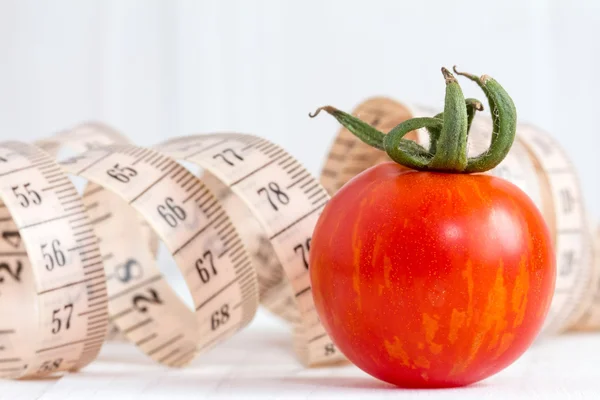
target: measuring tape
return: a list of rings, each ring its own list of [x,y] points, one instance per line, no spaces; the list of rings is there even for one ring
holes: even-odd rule
[[[586,298],[584,302],[585,306],[581,316],[572,327],[575,330],[585,331],[596,330],[600,330],[600,226],[598,226],[596,232],[591,233],[594,244],[593,248],[594,274],[586,291]]]
[[[183,366],[201,352],[228,338],[251,321],[260,302],[273,312],[294,324],[294,347],[301,361],[309,366],[336,363],[345,359],[334,346],[321,325],[312,302],[307,265],[312,230],[329,196],[317,181],[291,156],[274,144],[254,136],[235,134],[204,135],[174,139],[148,149],[121,144],[125,141],[95,126],[60,134],[45,141],[55,152],[63,146],[88,151],[61,163],[64,169],[89,181],[82,196],[95,228],[106,269],[111,320],[123,335],[156,361],[171,366]],[[145,243],[136,215],[140,215],[167,246],[182,273],[193,299],[195,311],[188,309],[172,290],[157,269],[153,252]],[[200,180],[175,160],[195,165],[203,169]]]
[[[45,153],[36,147],[16,142],[0,142],[0,227],[2,234],[0,245],[0,314],[4,316],[0,324],[0,377],[9,378],[38,377],[57,372],[76,370],[85,366],[95,358],[106,336],[108,324],[106,279],[97,242],[84,206],[74,186],[58,165]]]
[[[99,148],[112,144],[128,144],[129,140],[123,135],[108,125],[96,122],[88,122],[65,130],[56,134],[51,137],[39,140],[35,144],[56,158],[60,155],[61,151],[65,150],[72,153],[79,154],[92,149]],[[150,226],[142,219],[138,218],[138,223],[142,225],[142,229],[143,235],[146,239],[154,256],[158,256],[158,251],[159,239]],[[131,220],[132,215],[123,216],[126,214],[135,214],[135,211],[126,205],[118,202],[114,205],[119,208],[117,215],[125,220]],[[119,333],[117,326],[113,324],[109,324],[109,332],[107,336],[107,340],[117,340],[123,338]],[[106,210],[105,214],[96,214],[92,220],[92,226],[101,223],[105,220],[105,216],[109,214],[113,214],[114,210]],[[88,207],[100,210],[95,203],[91,203]]]
[[[58,157],[61,150],[65,148],[77,154],[93,149],[113,144],[129,144],[130,142],[125,136],[108,125],[97,122],[88,122],[63,131],[56,134],[51,137],[37,141],[35,144],[53,156]],[[156,256],[158,252],[159,239],[147,223],[141,218],[140,223],[142,224],[145,235],[152,251]]]
[[[112,321],[123,335],[154,360],[169,366],[182,366],[191,361],[198,352],[209,349],[215,343],[248,324],[255,314],[257,301],[254,272],[244,251],[237,251],[241,243],[233,226],[204,185],[182,166],[172,159],[153,150],[127,145],[113,145],[90,151],[62,163],[65,169],[92,182],[83,196],[92,218],[102,220],[95,225],[108,274],[109,311]],[[149,223],[164,242],[176,261],[192,294],[195,310],[191,310],[182,302],[163,277],[156,265],[152,252],[145,242],[135,214],[122,212],[124,205],[130,206]]]
[[[329,199],[329,195],[319,183],[299,162],[278,146],[266,140],[252,136],[235,134],[213,134],[174,139],[155,147],[160,151],[173,157],[202,167],[207,175],[213,175],[206,180],[212,182],[217,181],[245,204],[263,230],[263,237],[267,238],[282,270],[273,272],[276,264],[256,263],[262,294],[274,289],[281,299],[275,306],[269,300],[270,308],[294,323],[294,347],[304,365],[332,364],[345,359],[334,346],[321,324],[315,309],[311,292],[308,268],[308,255],[312,233],[318,217]],[[283,271],[292,290],[281,291],[280,278]],[[236,225],[243,226],[245,221],[241,220]]]
[[[555,294],[541,334],[545,335],[558,333],[567,329],[584,313],[587,288],[594,272],[592,264],[582,196],[574,169],[558,145],[547,135],[530,126],[518,125],[517,137],[510,152],[501,164],[487,173],[509,180],[523,190],[540,209],[554,237],[557,260],[557,277]],[[347,130],[342,128],[333,144],[321,175],[321,181],[330,193],[334,193],[355,175],[380,162],[389,160],[384,153],[364,144]],[[374,98],[361,103],[352,114],[376,126],[380,131],[387,132],[404,120],[414,117],[435,115],[437,112],[421,107],[407,106],[386,98]],[[473,121],[469,137],[469,156],[475,156],[486,150],[491,140],[492,124],[491,118],[478,114]],[[419,130],[410,138],[427,148],[430,138],[425,130]]]

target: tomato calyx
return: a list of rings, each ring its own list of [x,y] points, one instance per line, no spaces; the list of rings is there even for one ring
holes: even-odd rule
[[[487,98],[493,123],[493,129],[490,146],[486,151],[476,157],[467,157],[467,138],[475,112],[484,110],[480,100],[469,98],[465,99],[461,88],[453,74],[445,68],[441,69],[446,82],[446,90],[444,111],[432,117],[418,117],[404,121],[385,134],[360,119],[331,106],[324,106],[309,114],[312,119],[322,111],[329,113],[354,135],[367,144],[380,150],[385,151],[392,160],[406,167],[421,171],[433,171],[451,173],[480,173],[493,169],[505,158],[513,144],[516,132],[517,112],[512,99],[497,81],[486,75],[480,77],[472,74],[458,71],[454,66],[454,72],[476,83],[482,90]],[[404,138],[410,132],[424,127],[430,134],[430,145],[427,149],[415,142]]]

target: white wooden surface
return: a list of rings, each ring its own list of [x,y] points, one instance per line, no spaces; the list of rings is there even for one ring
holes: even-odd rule
[[[157,366],[130,345],[123,343],[106,344],[99,359],[80,373],[68,375],[60,379],[50,379],[42,381],[0,381],[0,400],[56,400],[193,399],[324,399],[446,399],[475,400],[538,399],[543,400],[600,399],[600,334],[591,334],[562,336],[538,343],[514,364],[499,374],[478,384],[466,388],[447,390],[402,390],[377,381],[353,366],[304,370],[296,361],[291,351],[290,331],[276,319],[262,311],[249,329],[198,359],[186,369],[173,370]]]

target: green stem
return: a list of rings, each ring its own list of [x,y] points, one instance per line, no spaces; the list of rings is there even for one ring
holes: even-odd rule
[[[429,127],[425,127],[425,128],[429,134],[430,142],[429,148],[429,152],[432,154],[436,153],[437,149],[437,142],[440,136],[443,123],[443,111],[434,116],[434,119],[438,120],[438,124],[434,126]]]
[[[468,121],[467,133],[471,132],[470,131],[471,125],[477,111],[483,111],[484,109],[483,105],[479,100],[472,98],[467,98],[465,102],[466,102],[467,113]]]
[[[437,150],[433,157],[428,165],[428,169],[451,172],[461,172],[466,168],[467,162],[467,114],[465,104],[465,99],[461,89],[455,77],[446,69],[442,67],[442,72],[446,80],[446,90],[443,125],[437,143]]]
[[[434,118],[425,117],[421,118],[413,118],[403,122],[391,130],[384,138],[384,146],[389,157],[396,162],[413,169],[422,170],[426,169],[431,160],[432,156],[427,150],[415,142],[410,140],[404,139],[405,135],[412,131],[423,128],[435,128],[440,126],[440,120]]]
[[[316,117],[321,111],[325,111],[338,120],[343,126],[360,139],[367,144],[372,146],[380,150],[385,150],[383,146],[383,140],[385,135],[370,125],[351,115],[330,106],[319,107],[314,113],[308,113],[311,118]]]
[[[476,82],[484,92],[489,103],[494,126],[490,148],[481,155],[471,158],[467,157],[467,140],[472,121],[477,111],[483,110],[482,103],[475,99],[465,99],[457,80],[447,69],[441,68],[446,81],[446,91],[444,111],[434,117],[414,118],[405,121],[394,128],[386,135],[360,119],[330,106],[321,107],[308,116],[316,117],[321,111],[325,111],[333,116],[352,133],[364,142],[387,153],[392,160],[407,167],[422,171],[435,171],[451,173],[471,173],[484,172],[497,166],[506,156],[514,141],[516,126],[516,110],[511,98],[496,81],[485,75],[480,78],[471,74],[454,71],[458,74]],[[413,141],[404,138],[408,132],[423,128],[427,129],[432,137],[429,151]]]
[[[429,152],[433,154],[437,151],[437,142],[440,135],[443,119],[444,111],[432,117],[440,120],[439,126],[431,127],[426,128],[430,136],[430,143]],[[469,134],[472,122],[477,111],[483,111],[483,105],[479,100],[471,98],[467,98],[465,102],[467,110],[467,117],[468,121],[467,131],[467,135]]]
[[[474,75],[457,71],[455,65],[454,72],[458,75],[464,76],[477,83],[487,97],[493,124],[493,129],[491,143],[489,149],[480,155],[469,159],[465,172],[470,173],[484,172],[494,168],[504,159],[510,150],[515,139],[516,131],[517,112],[514,103],[508,94],[499,83],[489,76],[485,75],[478,77]]]

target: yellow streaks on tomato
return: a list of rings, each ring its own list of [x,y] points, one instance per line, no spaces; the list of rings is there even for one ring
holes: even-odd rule
[[[498,346],[499,339],[503,334],[508,324],[506,320],[506,313],[507,291],[504,282],[504,267],[501,259],[494,283],[489,292],[487,302],[477,326],[478,330],[473,339],[469,354],[466,360],[456,363],[450,373],[452,375],[463,372],[472,362],[476,357],[486,338],[490,339],[487,349],[492,350]]]
[[[388,354],[391,359],[399,360],[403,366],[413,369],[419,368],[428,369],[430,368],[430,361],[422,355],[419,355],[413,363],[407,353],[404,349],[402,344],[397,336],[394,336],[394,342],[392,343],[386,339],[384,342],[385,347]]]
[[[408,367],[412,366],[408,355],[404,349],[401,342],[397,336],[394,337],[394,342],[392,343],[387,340],[385,340],[384,344],[387,352],[390,358],[400,360],[404,366]]]
[[[458,311],[455,307],[452,312],[448,337],[448,341],[452,344],[454,344],[458,338],[458,332],[465,322],[466,314],[464,311]]]
[[[525,315],[528,297],[527,296],[529,289],[529,275],[527,263],[525,256],[522,256],[519,266],[519,272],[516,278],[511,300],[513,312],[516,314],[513,324],[513,328],[520,326],[523,322]]]
[[[385,235],[381,234],[382,235],[377,235],[373,249],[371,267],[372,265],[373,270],[379,270],[381,261],[383,258],[383,278],[384,280],[383,285],[379,283],[379,295],[381,295],[384,288],[389,288],[391,285],[390,279],[390,275],[392,267],[392,263],[390,258],[384,252],[385,247],[386,239]]]
[[[384,248],[383,243],[384,245],[386,241],[385,239],[385,235],[377,235],[375,239],[375,242],[373,248],[372,259],[372,263],[371,263],[373,268],[377,268],[380,258],[385,256],[384,252]]]
[[[502,260],[500,262],[500,266],[497,271],[494,285],[488,295],[488,300],[482,316],[483,334],[492,333],[492,339],[488,347],[490,350],[496,347],[501,335],[507,327],[506,314],[507,292],[504,282],[504,275],[503,277],[504,268]]]
[[[422,317],[422,321],[425,332],[426,341],[429,346],[430,352],[434,354],[439,354],[443,347],[441,344],[435,342],[434,339],[439,327],[438,321],[430,316],[426,313],[423,313]]]
[[[484,203],[490,204],[489,203],[489,197],[484,195],[480,189],[479,185],[474,181],[472,181],[471,183],[470,181],[470,186],[473,190],[479,199]]]
[[[390,281],[390,274],[393,266],[391,260],[388,256],[385,256],[384,261],[384,279],[385,287],[388,288],[391,286]]]
[[[423,356],[424,355],[419,355],[415,361],[414,362],[414,366],[419,367],[425,369],[429,369],[430,367],[430,361]]]
[[[467,282],[468,297],[469,297],[467,309],[467,320],[466,325],[470,325],[473,315],[473,293],[474,289],[473,270],[472,261],[469,259],[466,264],[466,269],[462,272],[462,276]]]
[[[360,292],[360,280],[361,252],[362,247],[361,234],[361,221],[366,203],[367,199],[363,198],[360,203],[358,209],[356,212],[356,220],[352,234],[353,263],[354,268],[353,279],[353,288],[356,293],[356,296],[355,300],[359,310],[362,310],[362,304]]]
[[[515,335],[511,333],[506,333],[502,335],[502,338],[500,342],[500,345],[493,358],[494,359],[496,359],[502,355],[508,349],[515,337]]]

